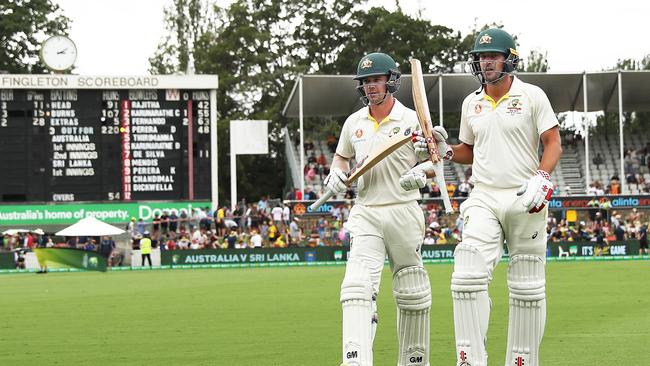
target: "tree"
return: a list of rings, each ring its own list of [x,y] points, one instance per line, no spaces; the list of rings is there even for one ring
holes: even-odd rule
[[[165,26],[169,33],[165,37],[158,47],[153,56],[149,58],[150,66],[150,72],[158,74],[170,74],[178,72],[187,72],[194,44],[198,39],[212,27],[214,18],[211,12],[212,8],[207,2],[199,0],[173,0],[173,4],[164,9]]]
[[[46,71],[45,67],[39,60],[40,44],[50,35],[67,35],[70,20],[62,14],[60,7],[49,0],[20,0],[8,1],[0,1],[0,46],[0,70],[10,73],[42,73]]]
[[[625,133],[640,133],[645,134],[647,130],[647,126],[650,125],[650,112],[628,111],[624,111],[623,116]],[[606,111],[597,117],[596,126],[596,133],[603,133],[607,138],[611,134],[618,134],[619,117],[617,111]],[[623,59],[619,59],[615,65],[607,69],[611,71],[622,70],[650,70],[650,53],[639,60],[629,58]]]
[[[219,74],[219,121],[218,132],[220,141],[228,141],[228,126],[231,119],[266,119],[271,121],[269,128],[270,154],[265,156],[247,155],[238,158],[238,190],[243,196],[255,199],[262,195],[280,196],[285,182],[284,146],[281,136],[281,129],[287,125],[292,132],[297,130],[297,121],[284,118],[281,113],[298,74],[305,73],[351,74],[355,72],[358,60],[366,53],[380,50],[393,55],[404,73],[408,73],[408,59],[412,56],[420,58],[427,67],[427,72],[448,72],[469,51],[461,47],[461,35],[446,27],[433,25],[427,21],[413,18],[399,11],[391,13],[382,8],[366,8],[365,1],[339,0],[236,0],[225,8],[205,2],[198,12],[209,14],[210,24],[204,24],[200,17],[194,17],[195,27],[189,9],[190,0],[174,0],[174,6],[166,11],[168,33],[151,60],[152,71],[165,73],[183,71],[183,61],[193,54],[197,73]],[[323,125],[331,126],[343,120],[305,119],[305,131],[322,130]],[[228,144],[219,143],[219,166],[228,166]],[[221,169],[220,196],[229,190],[228,169]],[[200,32],[187,36],[194,27],[202,28]],[[184,47],[182,37],[188,37],[191,41]],[[253,170],[256,174],[244,174]]]
[[[541,51],[537,50],[531,50],[527,59],[527,62],[523,66],[526,72],[535,72],[544,73],[548,71],[549,67],[547,59],[547,52],[542,53]]]
[[[452,72],[454,64],[464,55],[464,50],[459,48],[461,37],[460,33],[448,27],[433,24],[426,20],[412,18],[400,11],[390,12],[383,8],[372,8],[367,11],[359,10],[354,13],[351,19],[352,25],[349,35],[333,66],[333,71],[344,70],[348,73],[356,70],[358,60],[366,53],[378,51],[389,53],[395,60],[404,73],[408,72],[409,58],[416,57],[422,61],[425,73]]]

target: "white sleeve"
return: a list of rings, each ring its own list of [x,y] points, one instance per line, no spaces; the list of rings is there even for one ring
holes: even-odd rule
[[[465,99],[462,104],[460,125],[459,136],[459,140],[464,143],[470,145],[474,145],[475,136],[469,125],[467,114],[467,110],[469,106],[469,100],[471,99],[468,95]]]
[[[559,125],[556,115],[553,110],[550,102],[547,96],[541,88],[536,88],[536,92],[534,94],[535,101],[533,113],[533,118],[534,118],[538,134],[540,135],[544,132],[558,125]]]
[[[352,123],[350,116],[345,122],[340,134],[339,141],[337,146],[336,153],[337,154],[345,158],[351,158],[355,156],[355,151],[350,138],[351,137],[350,126]]]

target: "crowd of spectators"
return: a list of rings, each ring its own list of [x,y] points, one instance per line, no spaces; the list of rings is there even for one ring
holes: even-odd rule
[[[212,212],[208,207],[194,209],[191,215],[185,210],[181,210],[179,216],[174,212],[163,211],[161,215],[155,215],[151,222],[133,218],[127,226],[127,230],[132,240],[133,248],[137,249],[141,238],[148,235],[151,239],[154,247],[158,247],[162,250],[193,249],[247,248],[266,247],[284,247],[298,245],[302,242],[302,231],[299,226],[300,219],[292,216],[289,206],[278,201],[271,202],[266,197],[262,197],[257,203],[237,204],[234,210],[226,206],[222,206]]]
[[[643,147],[638,149],[633,149],[629,148],[624,151],[624,160],[625,182],[632,191],[640,193],[650,193],[650,183],[646,178],[647,174],[650,173],[650,142]],[[610,179],[609,184],[605,185],[597,180],[590,183],[587,192],[588,195],[614,194],[613,195],[621,194],[621,181],[618,175],[614,174]],[[595,165],[596,169],[600,169],[600,165],[604,164],[606,159],[598,152],[591,162]]]
[[[610,243],[615,241],[632,240],[639,240],[647,242],[648,217],[635,208],[625,215],[615,210],[607,210],[598,206],[593,206],[589,211],[589,216],[585,220],[574,222],[569,222],[564,219],[558,219],[550,214],[547,223],[548,242],[593,242],[597,249],[595,255],[601,255],[608,254],[607,249]],[[639,254],[643,254],[640,249]]]

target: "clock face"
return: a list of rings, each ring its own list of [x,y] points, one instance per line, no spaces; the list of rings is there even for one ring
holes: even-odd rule
[[[69,38],[65,36],[52,36],[43,43],[41,49],[41,56],[42,60],[48,68],[57,71],[65,71],[73,66],[77,56],[77,50],[73,41]]]

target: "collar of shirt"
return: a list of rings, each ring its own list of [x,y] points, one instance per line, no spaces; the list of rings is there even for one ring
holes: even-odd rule
[[[367,119],[373,122],[375,131],[379,129],[380,124],[384,123],[390,120],[401,120],[405,112],[405,106],[395,98],[395,102],[388,116],[378,122],[370,113],[370,106],[366,107]]]
[[[511,85],[510,90],[497,101],[496,101],[490,96],[486,94],[485,88],[484,87],[480,94],[481,99],[488,101],[491,105],[493,111],[502,101],[510,98],[510,96],[519,96],[522,91],[522,83],[520,79],[513,75],[513,81]]]

